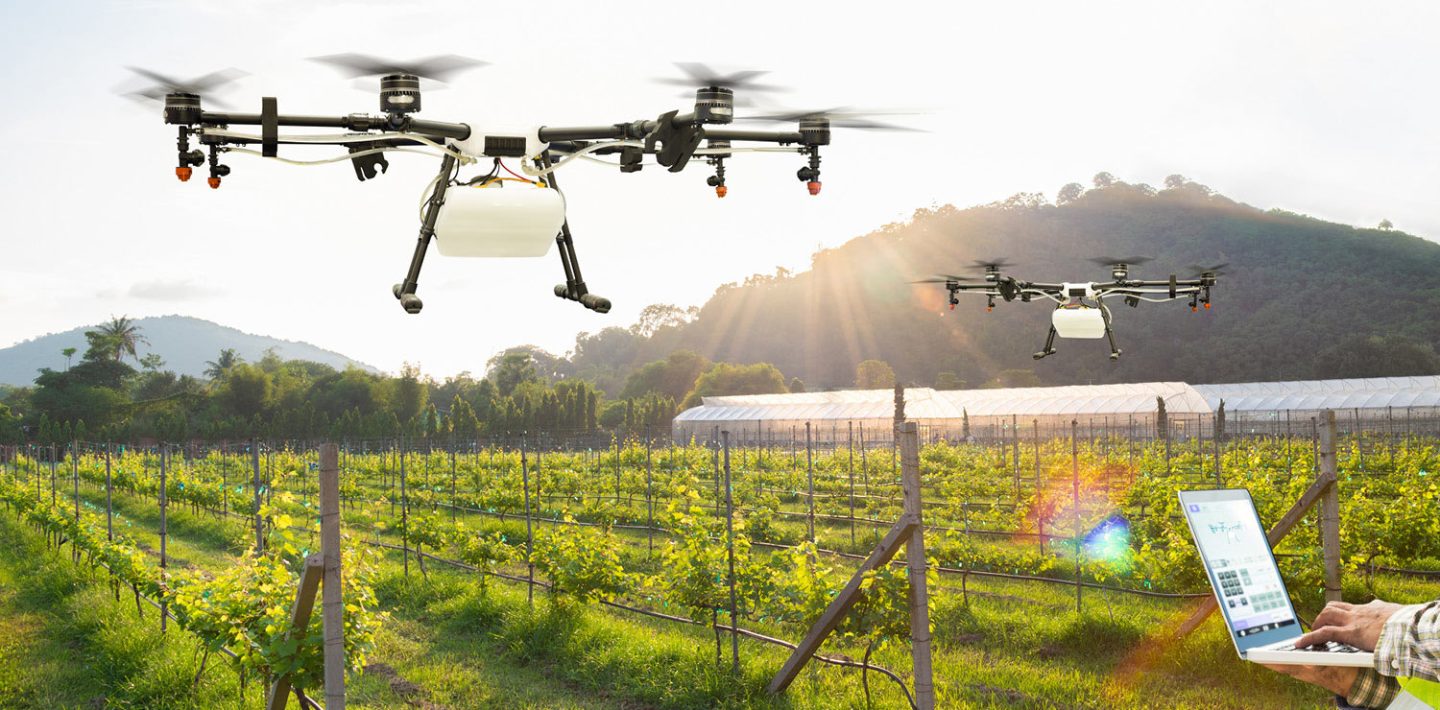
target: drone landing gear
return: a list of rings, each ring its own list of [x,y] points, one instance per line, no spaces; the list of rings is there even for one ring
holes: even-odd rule
[[[415,294],[418,284],[418,279],[429,244],[435,233],[435,225],[456,164],[456,158],[447,151],[443,159],[439,175],[425,208],[422,224],[414,253],[405,280],[392,286],[392,292],[407,313],[418,314],[423,307],[423,303]]]
[[[1116,347],[1115,340],[1111,326],[1109,311],[1102,306],[1101,312],[1105,325],[1105,334],[1111,351],[1110,358],[1112,362],[1118,361],[1122,351]]]
[[[589,292],[581,274],[567,217],[562,223],[560,231],[555,238],[565,275],[566,283],[554,286],[554,293],[557,297],[579,302],[586,308],[602,314],[610,311],[612,305],[609,300]],[[543,168],[548,168],[552,165],[547,153],[536,159],[536,164]],[[546,176],[549,186],[559,191],[553,171]]]
[[[1050,328],[1045,345],[1042,351],[1034,353],[1032,357],[1036,360],[1040,360],[1047,356],[1055,353],[1056,351],[1053,347],[1053,343],[1057,334],[1056,328],[1052,325]]]

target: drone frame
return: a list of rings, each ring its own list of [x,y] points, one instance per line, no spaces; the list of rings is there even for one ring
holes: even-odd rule
[[[952,311],[957,304],[960,292],[987,296],[987,311],[993,309],[997,296],[1007,303],[1017,300],[1028,302],[1038,297],[1056,302],[1056,310],[1071,307],[1098,308],[1101,314],[1112,361],[1118,361],[1122,351],[1116,346],[1110,310],[1103,300],[1108,296],[1122,296],[1128,306],[1137,307],[1141,301],[1162,302],[1188,297],[1191,310],[1210,309],[1211,289],[1217,282],[1218,272],[1214,270],[1203,271],[1196,279],[1179,279],[1173,274],[1166,280],[1138,280],[1129,278],[1129,264],[1116,262],[1112,267],[1112,282],[1050,283],[1022,281],[1002,274],[996,265],[986,265],[986,270],[981,283],[967,283],[961,277],[947,277],[942,281],[949,294],[948,302]],[[1054,341],[1058,333],[1052,322],[1043,349],[1033,354],[1033,359],[1039,360],[1055,353]],[[1087,300],[1095,302],[1092,307]]]
[[[346,148],[358,180],[370,179],[389,168],[383,152],[394,150],[437,149],[443,152],[440,169],[425,201],[416,246],[403,281],[391,287],[406,312],[417,314],[424,305],[416,294],[424,259],[435,233],[435,224],[459,165],[483,158],[532,160],[534,167],[521,166],[542,185],[558,190],[554,170],[578,156],[618,154],[621,172],[638,172],[647,154],[672,173],[681,171],[697,155],[716,170],[708,182],[721,198],[726,194],[724,161],[737,152],[789,152],[804,156],[807,163],[796,172],[812,196],[820,192],[820,149],[831,142],[830,120],[822,117],[802,118],[796,130],[749,130],[726,127],[733,119],[734,91],[719,85],[699,88],[693,112],[668,111],[653,119],[592,126],[566,127],[542,126],[528,135],[484,135],[483,150],[464,154],[456,145],[476,135],[470,124],[416,119],[407,108],[386,108],[387,97],[406,92],[390,88],[415,83],[414,106],[419,107],[418,78],[408,75],[389,75],[381,78],[383,115],[356,113],[340,116],[279,114],[275,97],[263,97],[259,114],[205,111],[197,94],[173,90],[164,97],[164,121],[177,127],[177,178],[188,181],[194,168],[209,161],[209,186],[218,188],[231,169],[218,161],[221,153],[258,143],[261,157],[278,158],[279,145],[332,145]],[[600,313],[609,312],[611,301],[590,293],[581,275],[567,216],[555,237],[566,281],[554,288],[554,294]],[[280,135],[280,128],[329,128],[347,131],[346,135]],[[229,126],[260,126],[259,135],[234,132]],[[527,149],[529,135],[539,139],[536,152]],[[767,148],[738,145],[746,143],[771,144]],[[189,147],[193,138],[207,151]]]

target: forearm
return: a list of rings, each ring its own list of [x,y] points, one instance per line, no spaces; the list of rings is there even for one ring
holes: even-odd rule
[[[1386,621],[1381,631],[1375,650],[1376,661],[1375,670],[1384,676],[1412,677],[1435,681],[1440,680],[1440,601],[1403,607]]]

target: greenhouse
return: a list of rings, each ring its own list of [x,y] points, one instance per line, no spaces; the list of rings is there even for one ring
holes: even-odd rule
[[[1433,426],[1440,415],[1440,376],[1200,385],[1172,382],[942,391],[927,388],[904,389],[906,418],[919,424],[929,439],[997,438],[1018,430],[1080,426],[1127,431],[1132,436],[1156,436],[1163,402],[1163,421],[1173,436],[1212,435],[1218,418],[1225,430],[1237,433],[1271,433],[1307,427],[1320,410],[1335,409],[1342,426],[1399,427]],[[803,440],[808,435],[814,441],[834,442],[861,437],[876,442],[889,440],[895,409],[894,390],[847,390],[826,392],[703,397],[702,405],[680,413],[672,423],[676,439],[710,441],[724,431],[737,440],[758,442]]]

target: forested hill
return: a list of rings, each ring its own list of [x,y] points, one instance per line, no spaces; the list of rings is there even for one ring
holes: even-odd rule
[[[374,368],[337,353],[307,343],[251,334],[206,320],[186,316],[170,315],[137,319],[133,322],[143,340],[137,347],[137,359],[151,353],[158,354],[164,362],[163,368],[181,375],[203,377],[209,362],[215,360],[222,349],[233,349],[240,358],[249,362],[257,362],[272,348],[281,359],[298,359],[326,364],[341,370],[352,365],[374,373]],[[0,384],[29,386],[41,368],[64,370],[67,363],[62,351],[72,347],[77,349],[76,363],[88,346],[83,332],[93,327],[80,327],[68,331],[41,336],[0,350]]]
[[[944,371],[975,387],[1001,379],[1061,384],[1178,380],[1196,383],[1435,373],[1440,363],[1440,245],[1390,229],[1361,229],[1239,203],[1175,176],[1164,190],[1122,183],[1101,174],[1096,190],[1067,185],[1056,204],[1040,195],[1018,195],[1005,202],[965,209],[948,206],[918,211],[908,223],[894,224],[817,254],[809,271],[757,277],[721,288],[692,318],[649,329],[626,344],[615,329],[579,340],[574,365],[578,375],[623,372],[679,349],[690,349],[716,361],[772,363],[811,388],[850,386],[858,363],[871,358],[889,362],[902,381],[929,385]],[[1132,277],[1161,279],[1173,272],[1185,277],[1191,264],[1230,263],[1214,292],[1214,308],[1192,314],[1185,303],[1143,303],[1136,310],[1112,302],[1123,358],[1112,364],[1104,340],[1057,340],[1058,354],[1037,363],[1030,356],[1043,345],[1050,313],[1045,303],[1001,303],[987,314],[983,296],[963,296],[956,311],[945,311],[943,286],[906,283],[938,273],[976,273],[971,260],[1005,257],[1017,265],[1006,271],[1022,279],[1054,282],[1108,279],[1108,270],[1087,261],[1100,255],[1146,255],[1156,260],[1132,272]]]

